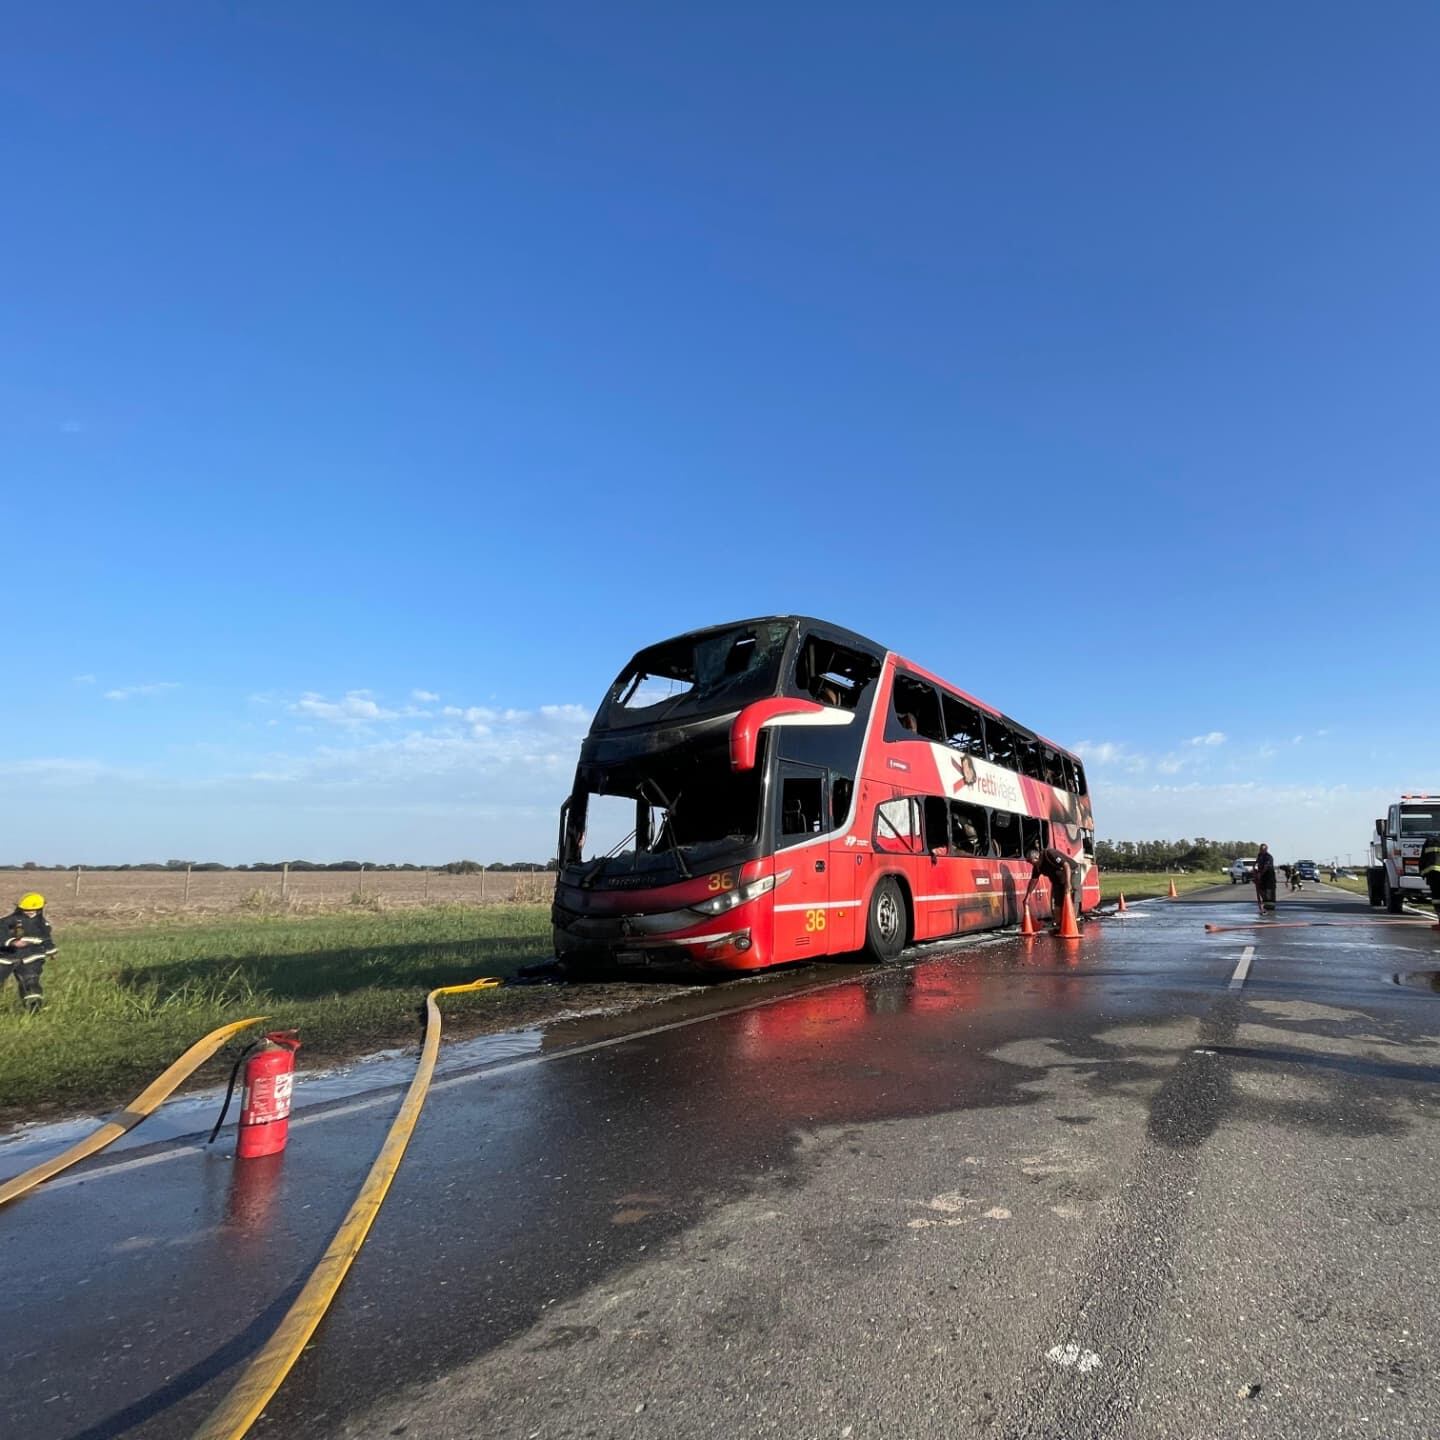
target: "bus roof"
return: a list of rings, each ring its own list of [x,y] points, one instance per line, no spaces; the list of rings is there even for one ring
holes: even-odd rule
[[[1003,720],[1022,735],[1035,739],[1072,759],[1080,759],[1074,753],[950,682],[883,645],[833,622],[817,617],[798,614],[778,614],[752,617],[691,630],[645,646],[637,654],[659,648],[683,639],[721,633],[749,625],[779,622],[804,627],[815,627],[825,632],[826,636],[871,654],[878,659],[893,657],[898,664],[990,715]]]

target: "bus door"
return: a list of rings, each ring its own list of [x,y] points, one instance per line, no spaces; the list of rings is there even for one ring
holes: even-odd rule
[[[778,808],[775,815],[775,865],[777,873],[789,869],[791,877],[774,891],[774,961],[778,963],[829,952],[831,854],[829,840],[821,837],[829,827],[829,790],[825,768],[789,761],[779,762],[776,791]]]

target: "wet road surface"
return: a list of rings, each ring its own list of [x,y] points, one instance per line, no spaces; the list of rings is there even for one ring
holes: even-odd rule
[[[869,1436],[1416,1436],[1440,1435],[1440,1389],[1429,1355],[1439,1337],[1440,1149],[1434,1124],[1440,1077],[1440,937],[1422,920],[1395,923],[1348,893],[1311,885],[1260,926],[1247,889],[1226,887],[1090,924],[1081,943],[999,937],[920,952],[884,972],[835,966],[546,1032],[541,1050],[438,1085],[371,1239],[312,1345],[253,1433],[340,1437]],[[0,1357],[0,1435],[33,1439],[187,1435],[274,1326],[354,1196],[399,1100],[394,1090],[315,1110],[272,1165],[168,1144],[63,1178],[2,1214],[7,1345]]]

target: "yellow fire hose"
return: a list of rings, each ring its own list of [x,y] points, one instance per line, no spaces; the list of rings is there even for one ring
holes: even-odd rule
[[[427,995],[425,1032],[418,1068],[383,1145],[356,1198],[326,1250],[271,1339],[248,1364],[231,1391],[194,1434],[194,1440],[241,1440],[281,1385],[318,1326],[364,1242],[400,1164],[426,1098],[438,1052],[441,1024],[437,996],[471,992],[500,985],[499,978],[483,978],[464,984],[437,988]]]
[[[169,1095],[235,1033],[260,1022],[266,1017],[252,1017],[217,1028],[191,1046],[152,1082],[125,1108],[86,1137],[60,1154],[0,1184],[0,1207],[22,1195],[83,1159],[100,1151],[128,1132],[156,1110]]]

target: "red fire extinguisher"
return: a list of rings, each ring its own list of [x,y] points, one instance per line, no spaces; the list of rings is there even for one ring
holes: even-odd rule
[[[287,1144],[296,1050],[301,1047],[297,1031],[281,1031],[268,1034],[263,1045],[252,1054],[245,1065],[237,1150],[238,1158],[250,1158],[277,1153]]]

